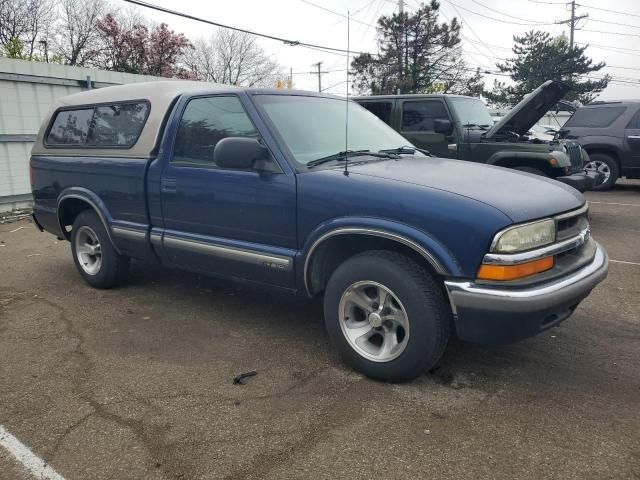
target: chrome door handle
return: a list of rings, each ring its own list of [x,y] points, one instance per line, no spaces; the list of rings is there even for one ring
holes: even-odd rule
[[[640,135],[630,135],[626,138],[631,139],[640,139]]]

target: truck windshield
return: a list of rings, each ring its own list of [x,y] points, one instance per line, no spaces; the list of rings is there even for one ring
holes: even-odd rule
[[[346,100],[321,97],[290,95],[256,95],[254,99],[256,103],[264,112],[294,158],[301,165],[306,166],[309,162],[336,154],[345,150],[356,151],[368,150],[374,152],[408,145],[408,141],[370,112],[354,102],[349,103],[349,116],[348,145],[345,145]]]
[[[485,104],[479,99],[459,97],[451,97],[449,100],[460,122],[464,125],[473,125],[481,127],[488,127],[493,126],[494,122]]]

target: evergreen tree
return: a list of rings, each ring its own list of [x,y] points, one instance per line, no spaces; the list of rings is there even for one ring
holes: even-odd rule
[[[547,80],[555,80],[564,82],[572,88],[571,92],[566,96],[566,100],[577,100],[583,103],[587,103],[606,87],[610,79],[609,75],[595,79],[591,74],[599,71],[605,66],[605,62],[595,63],[585,55],[586,46],[581,47],[577,46],[570,47],[566,37],[562,36],[553,38],[549,33],[540,31],[531,31],[520,37],[514,36],[513,58],[509,58],[503,63],[496,64],[501,73],[508,73],[515,84],[511,85],[495,80],[493,90],[483,93],[490,102],[499,106],[511,106],[516,104],[528,93]]]
[[[447,93],[472,93],[482,83],[477,70],[473,76],[473,70],[468,68],[462,59],[460,32],[461,25],[455,17],[450,23],[439,21],[439,2],[433,0],[428,4],[422,4],[419,9],[412,13],[405,12],[382,17],[377,21],[379,55],[363,54],[356,57],[351,64],[354,74],[353,87],[360,92],[373,94],[408,93],[442,92]]]

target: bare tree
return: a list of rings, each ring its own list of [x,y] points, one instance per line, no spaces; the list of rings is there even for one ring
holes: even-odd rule
[[[67,65],[85,66],[94,62],[100,56],[100,33],[97,27],[98,20],[111,10],[110,4],[105,0],[61,0],[59,8],[59,20],[56,30],[55,51]]]
[[[273,86],[277,77],[282,75],[282,67],[257,44],[255,37],[245,33],[222,29],[207,40],[199,39],[194,43],[194,48],[186,52],[183,58],[183,62],[186,68],[192,71],[195,77],[202,80],[217,83],[247,86]]]
[[[47,47],[51,33],[51,27],[55,17],[54,5],[51,0],[0,0],[0,45],[6,49],[11,44],[15,56],[28,59],[33,59],[37,52],[44,51],[46,55]]]

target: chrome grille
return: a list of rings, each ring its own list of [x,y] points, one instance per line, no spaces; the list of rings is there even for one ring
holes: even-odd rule
[[[568,141],[563,143],[566,149],[566,152],[569,157],[571,164],[574,169],[583,169],[582,147],[576,142]]]
[[[588,204],[578,209],[555,217],[554,219],[556,223],[556,241],[561,241],[575,236],[584,231],[589,229],[588,212]]]

